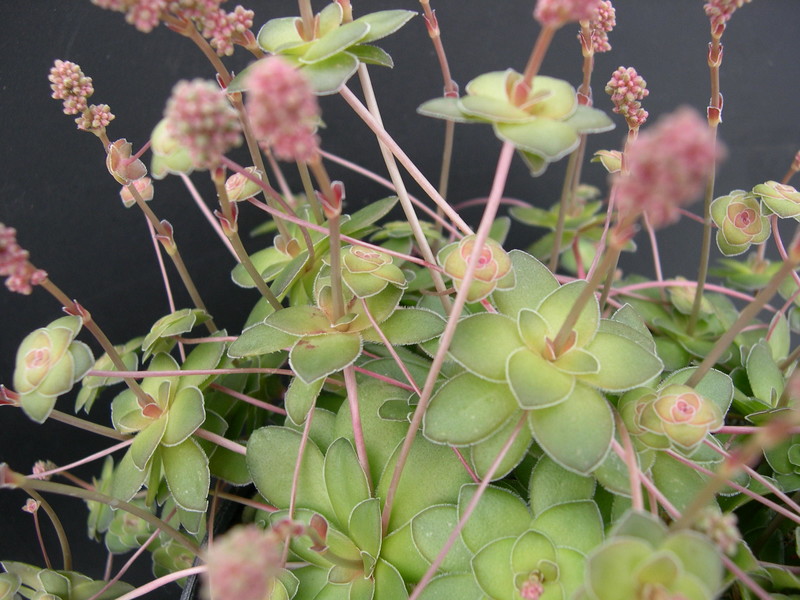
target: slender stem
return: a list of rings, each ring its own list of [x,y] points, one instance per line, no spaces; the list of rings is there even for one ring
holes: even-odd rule
[[[318,199],[317,199],[307,164],[303,162],[298,162],[297,165],[307,202],[311,210],[313,216],[318,225],[324,222],[324,217]]]
[[[530,57],[526,66],[523,76],[523,81],[530,87],[532,87],[534,78],[538,73],[545,55],[549,47],[557,28],[548,25],[543,27],[538,36]]]
[[[280,407],[257,399],[217,383],[211,383],[210,387],[237,399],[257,407],[277,414],[286,415],[286,410]]]
[[[793,258],[784,262],[780,269],[756,296],[753,301],[742,310],[734,324],[720,337],[699,366],[685,384],[690,387],[696,386],[710,369],[714,366],[719,358],[745,326],[751,322],[760,311],[774,295],[783,281],[800,263],[800,254],[796,250],[792,253]]]
[[[618,431],[622,441],[622,451],[621,456],[627,468],[630,482],[632,509],[639,511],[643,510],[644,506],[641,485],[640,481],[641,477],[636,453],[629,434],[619,413],[614,410],[614,415]]]
[[[353,366],[349,364],[343,371],[348,405],[350,410],[351,422],[354,437],[355,447],[360,466],[364,472],[367,480],[368,488],[372,490],[373,486],[366,445],[361,419],[360,410],[358,399],[358,387]]]
[[[172,232],[158,218],[133,184],[129,184],[127,188],[137,205],[144,213],[159,235],[159,240],[172,260],[195,307],[208,313],[207,309],[180,254]],[[210,317],[205,324],[211,334],[218,329]]]
[[[586,305],[594,295],[598,286],[605,276],[615,268],[624,242],[621,238],[612,231],[610,246],[598,267],[593,270],[589,279],[571,308],[553,341],[553,347],[557,357],[562,352],[579,317]]]
[[[440,338],[439,347],[429,369],[422,393],[398,457],[386,495],[382,516],[382,527],[385,534],[387,530],[392,506],[402,472],[431,397],[461,314],[466,303],[468,292],[482,251],[497,212],[505,185],[515,149],[511,143],[504,143],[500,154],[490,195],[476,235],[474,248],[469,258],[461,286],[456,295],[445,329]]]
[[[123,434],[111,428],[59,411],[54,409],[49,415],[49,419],[61,422],[83,430],[112,439],[125,441],[131,439],[131,436]]]
[[[369,307],[365,298],[361,298],[361,302],[362,308],[370,323],[380,338],[386,349],[418,396],[422,393],[418,387],[412,375],[392,345],[371,313]]]
[[[568,161],[560,199],[558,218],[554,235],[553,245],[548,266],[551,272],[555,273],[558,266],[560,250],[563,236],[566,215],[572,203],[574,196],[574,174],[582,154],[580,147],[571,153]],[[585,135],[581,139],[581,144],[585,143]]]
[[[409,600],[415,600],[420,596],[427,585],[436,574],[439,568],[454,544],[459,537],[464,527],[474,511],[498,468],[526,423],[528,414],[524,412],[508,439],[492,463],[489,469],[472,496],[456,526],[453,530],[442,548],[409,597]]]
[[[198,437],[206,440],[226,449],[243,456],[247,455],[246,447],[234,441],[228,439],[218,434],[199,428],[193,433]]]
[[[228,198],[222,169],[217,169],[211,177],[215,185],[223,215],[227,223],[223,223],[223,230],[235,251],[239,262],[245,269],[259,291],[262,295],[276,311],[283,308],[280,302],[268,286],[261,275],[252,262],[249,255],[244,247],[238,234],[238,228],[232,206]]]
[[[57,300],[72,314],[79,315],[85,326],[95,338],[109,357],[116,368],[120,371],[127,371],[127,367],[110,341],[93,319],[90,312],[84,309],[71,299],[47,277],[40,285]],[[145,393],[134,379],[123,375],[123,380],[137,397],[140,405],[144,406],[151,403],[152,399]]]
[[[298,0],[299,10],[302,21],[303,29],[303,34],[302,36],[305,41],[311,41],[314,37],[314,15],[310,0]]]
[[[63,559],[63,570],[72,570],[72,554],[67,535],[62,523],[57,514],[49,503],[39,494],[35,490],[27,489],[26,491],[32,498],[38,502],[41,507],[45,512],[50,520],[56,532],[59,542]]]
[[[30,494],[32,490],[56,494],[103,503],[115,508],[120,508],[146,521],[154,527],[160,527],[164,533],[196,555],[201,552],[198,546],[179,532],[148,511],[135,505],[93,490],[88,490],[77,487],[50,481],[44,481],[28,478],[5,467],[0,470],[0,487],[9,487],[22,489]]]
[[[373,117],[369,111],[346,85],[339,93],[365,123],[388,148],[423,190],[454,224],[464,233],[468,235],[473,233],[472,229],[465,222],[440,195],[438,191],[422,173],[377,120]]]
[[[305,451],[308,442],[310,430],[314,414],[315,401],[313,401],[307,414],[301,438],[292,479],[290,493],[290,500],[288,510],[288,518],[292,519],[294,515],[298,485],[299,485],[300,472]]]
[[[180,570],[158,578],[125,594],[115,599],[118,600],[132,600],[149,593],[167,584],[180,579],[205,572],[208,568],[204,565]]]
[[[436,264],[435,258],[412,205],[406,188],[394,158],[385,144],[379,139],[379,145],[384,161],[397,193],[406,218],[410,226],[419,249],[424,259],[431,264]],[[359,75],[369,111],[379,124],[383,125],[380,112],[366,65],[362,64],[359,67]],[[450,297],[445,294],[446,286],[440,272],[430,270],[431,276],[445,312],[450,312]]]
[[[52,569],[52,564],[44,542],[39,519],[38,518],[38,510],[35,510],[32,515],[34,521],[34,525],[36,534],[42,554],[45,565],[47,569]]]
[[[30,476],[29,477],[33,479],[45,478],[57,474],[61,474],[71,469],[104,457],[114,452],[127,447],[132,444],[134,438],[132,437],[125,441],[97,452],[72,463]]]
[[[230,253],[236,259],[237,257],[235,251],[227,237],[225,235],[219,222],[208,207],[190,178],[184,174],[179,174],[190,195],[206,219]]]

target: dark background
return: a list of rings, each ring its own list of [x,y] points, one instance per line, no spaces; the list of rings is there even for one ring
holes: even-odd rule
[[[189,41],[161,27],[146,36],[125,23],[122,15],[99,9],[85,0],[40,0],[0,3],[4,34],[0,40],[0,221],[17,228],[19,241],[56,284],[87,307],[115,344],[146,332],[154,320],[169,311],[142,214],[121,208],[117,185],[105,170],[103,150],[95,137],[79,131],[50,96],[47,72],[55,58],[77,62],[94,81],[94,103],[108,103],[117,117],[108,130],[112,140],[123,136],[140,148],[159,119],[172,86],[179,78],[212,77],[210,66]],[[725,53],[721,76],[725,105],[720,135],[730,151],[718,177],[717,194],[782,177],[800,144],[797,96],[800,74],[797,0],[758,0],[735,15],[724,37]],[[602,88],[616,66],[636,66],[652,93],[644,102],[653,119],[685,103],[703,111],[708,101],[707,23],[700,0],[615,0],[618,24],[611,36],[612,52],[597,56],[594,84],[596,106],[611,111]],[[387,128],[433,182],[437,181],[443,124],[414,113],[419,103],[442,94],[442,80],[422,18],[416,18],[398,33],[380,43],[395,58],[395,69],[370,69]],[[455,80],[462,86],[481,72],[524,66],[539,27],[531,17],[533,0],[434,0]],[[229,283],[231,261],[176,179],[157,183],[153,210],[173,223],[181,252],[217,322],[236,334],[257,294]],[[37,426],[13,408],[0,409],[0,460],[27,472],[37,458],[51,458],[62,465],[103,447],[107,441],[75,432],[58,422]],[[500,145],[487,126],[458,126],[450,198],[454,202],[487,195]],[[61,316],[59,305],[41,289],[26,298],[0,290],[0,381],[10,385],[16,347],[27,333]],[[323,148],[385,174],[375,140],[338,97],[323,98]],[[21,492],[0,492],[0,558],[41,563],[29,516],[18,509],[26,499]],[[701,228],[686,222],[659,233],[667,274],[694,276]],[[76,568],[99,578],[104,562],[103,547],[85,541],[85,510],[80,502],[53,498],[76,549]],[[557,201],[564,164],[553,165],[544,176],[533,180],[517,160],[505,193],[544,207]],[[581,59],[574,25],[559,31],[541,72],[580,83]],[[346,181],[348,208],[389,195],[379,187],[331,165],[332,176]],[[269,18],[297,14],[293,0],[255,0],[256,29]],[[420,9],[414,0],[354,0],[356,14],[387,8]],[[624,125],[617,116],[618,130],[590,138],[590,150],[619,147]],[[595,164],[584,167],[584,180],[605,188],[605,172]],[[513,243],[523,248],[536,232],[515,225]],[[250,60],[241,49],[225,63],[237,71]],[[642,235],[638,262],[647,273],[651,256]],[[245,207],[241,220],[244,232],[261,217]],[[59,564],[58,550],[44,518],[52,559]],[[212,205],[204,172],[193,177]],[[107,424],[103,400],[98,401],[92,416]],[[69,412],[71,400],[61,400],[58,407]],[[178,291],[178,307],[190,305]],[[77,471],[90,479],[92,468]],[[480,212],[466,213],[474,223]]]

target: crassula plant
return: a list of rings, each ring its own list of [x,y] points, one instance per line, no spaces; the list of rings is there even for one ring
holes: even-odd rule
[[[710,0],[682,16],[711,26],[707,58],[712,88],[705,113],[682,105],[650,122],[648,83],[633,65],[597,74],[594,55],[611,51],[616,12],[611,0],[539,0],[531,3],[533,42],[523,68],[504,65],[472,76],[462,90],[453,82],[440,26],[430,1],[368,13],[346,0],[297,1],[297,14],[262,14],[218,0],[91,0],[146,34],[162,26],[189,39],[209,62],[207,77],[178,80],[147,140],[126,139],[93,79],[66,56],[54,61],[48,77],[53,96],[81,130],[99,139],[98,172],[118,183],[123,206],[144,213],[162,266],[170,305],[133,339],[109,339],[101,324],[126,315],[121,294],[118,314],[95,314],[59,286],[17,239],[30,235],[0,222],[0,272],[10,293],[50,293],[61,307],[19,342],[13,375],[0,386],[0,404],[40,424],[55,420],[114,442],[71,465],[41,460],[31,467],[0,455],[1,493],[22,492],[24,510],[10,519],[32,518],[43,555],[40,566],[1,556],[0,600],[129,600],[163,587],[176,597],[196,590],[209,600],[693,600],[800,597],[800,376],[797,369],[800,297],[800,193],[790,183],[800,168],[799,153],[784,176],[769,171],[743,189],[716,189],[716,171],[728,153],[722,141],[722,39],[730,18],[747,19],[746,0]],[[384,125],[369,71],[398,62],[381,47],[396,31],[425,25],[446,84],[441,97],[421,99],[417,113],[446,138],[439,187],[411,160]],[[197,273],[184,261],[181,223],[159,218],[159,187],[182,181],[231,259],[229,284],[250,292],[247,310],[232,309],[236,322],[205,304]],[[375,135],[388,177],[386,195],[347,204],[347,184],[331,177],[323,96],[338,96]],[[491,182],[477,223],[466,217],[469,203],[446,194],[455,128],[483,126],[501,146]],[[49,495],[77,497],[89,537],[104,545],[110,556],[102,579],[75,553]],[[659,231],[675,225],[702,229],[703,244],[685,277],[664,278],[656,242]],[[515,161],[534,177],[563,167],[564,185],[558,204],[539,206],[504,196],[507,177]],[[584,77],[573,82],[547,73],[545,58],[557,36],[578,34],[573,56]],[[655,255],[655,277],[621,268],[620,258],[639,244]],[[136,587],[123,581],[129,565],[150,557],[153,579]],[[617,126],[621,143],[587,156],[587,139]],[[40,533],[43,514],[56,528],[61,558]],[[585,183],[584,168],[608,174],[603,189]],[[187,300],[175,303],[168,274],[174,274]],[[96,468],[90,482],[73,473],[86,463]],[[248,57],[241,70],[227,65],[234,52]],[[405,186],[412,179],[428,198],[419,200]],[[510,242],[511,223],[525,235]]]

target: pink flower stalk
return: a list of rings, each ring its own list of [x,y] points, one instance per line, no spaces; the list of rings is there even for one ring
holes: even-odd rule
[[[586,20],[590,20],[597,10],[601,0],[538,0],[534,13],[534,17],[542,26],[559,27],[568,22],[574,22]]]
[[[215,83],[200,79],[179,81],[174,87],[164,113],[167,120],[167,131],[187,148],[196,167],[206,169],[219,165],[222,156],[233,147],[242,143],[241,127],[236,110],[231,106],[225,95]]]
[[[262,600],[268,596],[272,578],[278,573],[282,559],[281,552],[282,546],[279,536],[271,530],[266,531],[255,525],[237,526],[215,541],[209,548],[206,556],[207,570],[204,574],[205,586],[204,591],[206,597],[216,600]]]
[[[249,90],[246,105],[255,135],[264,149],[271,148],[275,156],[281,160],[307,162],[316,157],[319,149],[319,139],[315,132],[319,119],[319,107],[310,84],[304,75],[283,59],[274,55],[260,61],[253,66],[247,80]]]
[[[712,30],[722,27],[723,28],[734,12],[745,4],[752,0],[711,0],[705,3],[704,8],[706,15],[710,18],[711,22]]]
[[[53,98],[63,100],[64,114],[77,114],[87,109],[87,100],[94,92],[91,78],[85,76],[79,65],[68,61],[56,60],[49,74]]]
[[[40,284],[47,276],[46,272],[36,268],[28,261],[29,253],[17,244],[15,229],[0,223],[0,276],[7,276],[5,286],[11,291],[26,295],[32,293],[32,286]]]
[[[595,53],[599,53],[606,52],[611,50],[611,46],[608,40],[608,33],[612,31],[616,24],[616,16],[615,9],[612,4],[611,0],[601,0],[589,22],[589,26],[591,31],[591,40],[592,48]]]
[[[111,113],[109,105],[105,104],[101,105],[96,105],[92,104],[78,117],[75,119],[78,129],[89,131],[97,131],[104,130],[115,117],[114,113]]]
[[[613,74],[606,86],[605,91],[609,94],[614,105],[613,112],[622,115],[626,120],[630,129],[638,129],[647,120],[648,112],[641,107],[641,100],[650,94],[646,87],[646,82],[633,67],[619,67]]]
[[[646,214],[654,228],[660,228],[675,222],[679,219],[681,208],[695,201],[700,194],[710,174],[725,152],[717,144],[705,120],[692,108],[681,108],[671,114],[661,118],[655,126],[641,133],[626,151],[626,172],[617,174],[614,178],[616,205],[621,222],[630,221],[642,213]]]

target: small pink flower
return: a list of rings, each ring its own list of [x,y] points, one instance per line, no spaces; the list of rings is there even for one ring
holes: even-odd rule
[[[735,11],[739,8],[752,0],[709,0],[704,6],[705,13],[710,18],[712,27],[714,29],[725,25]]]
[[[641,107],[641,100],[648,96],[650,91],[646,89],[646,82],[633,67],[619,67],[613,74],[606,86],[605,91],[609,94],[614,105],[613,112],[622,115],[626,120],[630,129],[638,129],[647,120],[648,112]]]
[[[612,31],[616,24],[616,16],[615,9],[610,0],[601,0],[590,20],[589,26],[591,31],[591,38],[592,48],[595,53],[603,53],[611,50],[611,46],[608,40],[608,33]]]
[[[147,177],[142,178],[131,182],[131,183],[144,201],[148,202],[152,200],[154,196],[154,189],[151,178]],[[128,208],[134,205],[136,201],[128,186],[123,186],[120,191],[120,196],[124,206]]]
[[[671,114],[660,119],[656,125],[640,134],[626,152],[627,172],[616,174],[614,181],[616,188],[616,204],[621,220],[629,220],[642,213],[646,213],[652,226],[658,228],[674,223],[679,219],[681,208],[695,201],[700,194],[710,174],[724,154],[722,148],[718,146],[706,123],[694,109],[682,108]]]
[[[586,20],[590,20],[597,10],[601,0],[538,0],[534,13],[534,17],[542,26],[559,27],[568,22],[574,22]]]
[[[41,476],[42,474],[52,470],[56,468],[56,464],[49,460],[38,460],[34,465],[32,470],[32,474],[38,479],[43,480],[47,480],[52,479],[50,475],[45,476]]]
[[[319,139],[315,133],[319,118],[319,107],[310,84],[304,75],[283,59],[276,56],[271,56],[260,61],[253,66],[248,77],[247,111],[255,134],[264,149],[271,148],[275,156],[282,160],[307,162],[316,157],[319,147]]]
[[[56,60],[50,71],[49,79],[51,83],[52,98],[63,100],[64,112],[68,114],[77,114],[87,109],[87,98],[91,96],[94,91],[91,78],[84,75],[79,65],[68,61]]]
[[[220,9],[204,20],[203,36],[209,39],[211,46],[215,48],[219,55],[232,55],[235,43],[244,41],[244,35],[253,25],[254,12],[246,9],[239,5],[232,12],[228,13]]]
[[[210,168],[218,165],[223,155],[233,147],[241,143],[241,126],[237,113],[224,94],[215,83],[198,79],[191,81],[181,81],[176,84],[165,110],[168,132],[187,148],[195,165],[199,168]]]
[[[18,245],[16,239],[16,230],[0,223],[0,276],[7,276],[5,286],[11,291],[26,295],[32,293],[32,286],[40,284],[47,276],[46,272],[36,268],[28,261],[29,253]]]
[[[38,510],[40,505],[37,501],[32,498],[28,498],[25,504],[22,508],[22,510],[31,514],[35,514]]]
[[[266,531],[255,525],[248,525],[237,527],[215,541],[209,548],[206,556],[207,570],[205,576],[205,597],[217,600],[262,600],[267,597],[272,578],[276,575],[280,567],[282,546],[279,536],[271,530]]]

